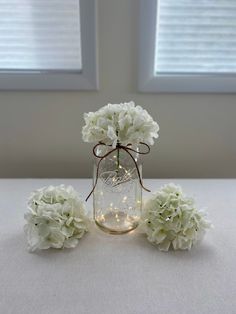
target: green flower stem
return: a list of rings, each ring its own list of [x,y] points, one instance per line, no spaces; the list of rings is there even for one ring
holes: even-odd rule
[[[118,175],[120,163],[120,150],[121,149],[117,148],[117,168],[116,171]]]
[[[117,148],[117,163],[116,161],[117,166],[116,170],[117,174],[119,173],[120,159],[120,150],[118,146]],[[119,133],[118,130],[116,130],[116,134],[118,137]],[[117,142],[117,147],[119,144],[119,139]]]

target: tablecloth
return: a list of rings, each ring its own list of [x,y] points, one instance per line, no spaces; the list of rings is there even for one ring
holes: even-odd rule
[[[134,231],[125,235],[117,236],[104,233],[95,227],[83,238],[75,249],[55,250],[48,250],[35,253],[28,253],[23,230],[24,221],[23,215],[26,210],[26,204],[27,198],[32,190],[50,184],[71,184],[85,198],[91,188],[91,179],[0,179],[0,314],[33,314],[42,313],[46,314],[63,313],[68,314],[72,313],[87,314],[97,313],[112,314],[144,314],[148,313],[171,314],[203,313],[223,314],[236,313],[236,180],[176,180],[145,180],[145,185],[155,191],[162,185],[169,182],[173,182],[181,185],[186,193],[196,199],[199,208],[207,208],[211,220],[215,227],[206,234],[204,241],[190,251],[173,251],[166,253],[160,251],[148,242],[144,236]],[[90,214],[93,206],[91,198],[87,205],[87,209]]]

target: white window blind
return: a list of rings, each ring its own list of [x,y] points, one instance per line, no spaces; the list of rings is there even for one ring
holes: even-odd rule
[[[155,74],[163,73],[170,74],[190,74],[236,73],[236,0],[158,0],[157,8],[156,31]]]
[[[80,71],[82,68],[81,56],[80,11],[79,0],[0,0],[0,71],[34,71],[48,71],[52,70],[67,71]]]

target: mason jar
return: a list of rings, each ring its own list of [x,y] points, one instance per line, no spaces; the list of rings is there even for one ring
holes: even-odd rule
[[[113,234],[123,234],[135,229],[138,225],[141,216],[142,206],[142,188],[139,181],[142,180],[142,165],[140,156],[138,146],[128,146],[135,151],[117,147],[115,149],[110,146],[102,145],[98,145],[95,152],[96,156],[94,162],[94,169],[93,178],[95,188],[93,192],[93,210],[95,222],[99,228],[106,232]]]

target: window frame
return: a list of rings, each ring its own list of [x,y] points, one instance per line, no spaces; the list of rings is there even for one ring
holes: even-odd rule
[[[98,90],[98,79],[97,56],[97,7],[96,0],[80,0],[80,12],[81,34],[82,71],[59,71],[55,70],[33,71],[0,71],[0,90]]]
[[[157,0],[139,0],[139,42],[138,49],[139,53],[138,70],[138,90],[142,92],[155,93],[232,93],[236,93],[236,73],[228,74],[161,74],[156,76],[154,72],[155,56],[156,27],[157,9]]]

